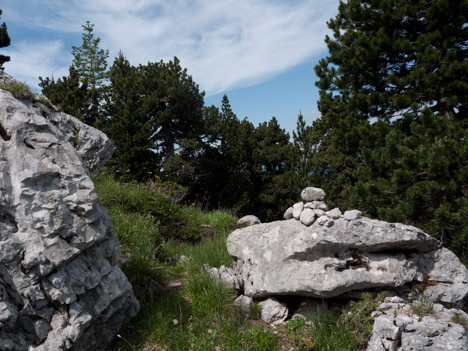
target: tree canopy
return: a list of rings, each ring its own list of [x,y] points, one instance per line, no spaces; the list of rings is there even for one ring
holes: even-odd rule
[[[0,27],[0,48],[8,47],[10,44],[10,38],[8,33],[6,24],[3,22]],[[10,61],[10,57],[9,56],[1,55],[0,53],[0,69],[2,70],[4,69],[3,64]],[[0,19],[2,14],[2,10],[0,8]]]
[[[468,2],[464,0],[407,1],[393,0],[374,1],[368,0],[351,0],[340,3],[338,15],[328,23],[334,37],[326,37],[329,54],[316,68],[320,93],[319,109],[323,116],[312,126],[317,137],[317,150],[313,173],[332,199],[342,206],[360,208],[369,215],[392,221],[402,221],[420,226],[467,259],[466,243],[468,243],[467,219],[468,171],[467,119],[468,79],[468,28],[467,24]]]

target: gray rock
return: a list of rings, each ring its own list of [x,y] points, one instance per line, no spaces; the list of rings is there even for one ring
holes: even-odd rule
[[[283,303],[278,302],[275,298],[269,298],[259,303],[261,307],[261,319],[265,322],[271,325],[276,325],[280,324],[285,321],[288,315],[288,310],[287,306]]]
[[[241,295],[237,297],[234,303],[235,305],[240,307],[242,315],[246,318],[248,318],[251,316],[251,312],[254,305],[254,303],[253,299],[247,296]]]
[[[326,211],[326,215],[332,219],[336,219],[335,220],[341,217],[342,216],[342,212],[338,209],[340,208],[335,208],[331,210],[327,212]]]
[[[293,207],[289,207],[285,212],[283,216],[284,219],[287,220],[292,219],[293,217]]]
[[[317,220],[317,224],[322,225],[320,226],[325,226],[330,227],[334,225],[334,221],[329,218],[329,217],[325,215],[321,215]]]
[[[258,224],[261,224],[261,222],[258,217],[257,217],[253,215],[246,215],[238,220],[237,223],[238,226],[242,226],[242,227],[246,226],[250,226]]]
[[[299,220],[301,214],[304,208],[304,204],[302,202],[298,202],[293,205],[293,217],[298,220]]]
[[[226,267],[223,265],[219,268],[210,268],[207,266],[205,267],[207,270],[210,276],[221,281],[231,288],[236,289],[240,289],[240,283],[233,269]]]
[[[27,101],[18,101],[7,92],[0,89],[0,348],[12,350],[103,350],[116,335],[124,320],[136,315],[139,305],[135,298],[130,284],[119,267],[120,251],[108,213],[103,207],[84,166],[82,158],[68,141],[67,134],[58,129],[60,123],[55,125]]]
[[[308,226],[312,224],[315,220],[316,216],[314,211],[308,208],[307,208],[303,210],[300,216],[300,222],[305,225]]]
[[[311,187],[308,187],[304,189],[303,190],[301,194],[302,199],[307,202],[316,201],[322,201],[326,198],[326,194],[323,189]]]
[[[451,309],[445,309],[442,305],[438,304],[434,305],[434,315],[418,316],[409,304],[398,298],[386,298],[385,300],[372,315],[375,317],[372,334],[367,346],[367,351],[406,350],[412,350],[419,351],[430,350],[434,351],[439,350],[455,350],[464,351],[468,350],[468,336],[466,330],[459,324],[454,321],[454,316],[457,314],[468,321],[468,315],[462,311]]]
[[[349,221],[361,218],[362,216],[362,212],[358,210],[348,210],[350,211],[345,211],[344,215],[344,219]]]
[[[427,292],[435,301],[448,302],[466,301],[468,297],[468,271],[452,252],[440,247],[440,242],[415,227],[397,223],[388,223],[363,217],[359,219],[348,221],[342,218],[336,219],[331,227],[315,223],[308,227],[297,221],[277,221],[235,231],[228,236],[227,245],[228,252],[234,259],[234,269],[238,278],[244,286],[244,294],[256,298],[279,295],[296,295],[328,298],[373,288],[401,289],[412,284],[430,281]]]
[[[37,95],[34,96],[32,101],[24,100],[20,102],[38,115],[46,119],[56,128],[56,132],[63,133],[63,138],[73,146],[81,158],[85,166],[91,173],[95,175],[99,174],[105,164],[112,156],[114,150],[114,146],[110,139],[102,132],[81,122],[79,119],[65,113],[61,112],[54,106],[50,108],[40,103]],[[19,82],[4,72],[0,72],[0,82],[6,84],[14,84]],[[32,146],[43,141],[39,140],[33,140],[29,138],[25,138],[25,142]]]

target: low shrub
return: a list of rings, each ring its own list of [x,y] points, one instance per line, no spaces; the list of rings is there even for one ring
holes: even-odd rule
[[[9,84],[3,83],[5,84],[0,84],[0,89],[6,90],[10,92],[15,98],[19,99],[23,99],[32,100],[34,96],[30,89],[26,84],[22,83],[17,83]]]

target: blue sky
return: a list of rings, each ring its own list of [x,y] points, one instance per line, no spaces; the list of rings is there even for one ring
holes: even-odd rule
[[[101,38],[101,47],[110,51],[109,64],[121,49],[133,65],[169,60],[176,56],[180,59],[182,65],[206,93],[205,104],[219,106],[223,95],[227,94],[234,112],[241,118],[246,117],[255,124],[270,120],[272,116],[276,116],[281,126],[291,132],[295,127],[297,116],[301,110],[308,123],[319,116],[317,109],[318,90],[313,83],[317,80],[313,69],[320,58],[328,53],[323,39],[328,32],[326,22],[336,15],[339,0],[115,0],[12,0],[1,3],[3,13],[1,21],[6,23],[12,42],[10,47],[2,49],[2,53],[12,56],[11,62],[5,64],[5,71],[38,91],[38,77],[60,77],[67,74],[72,61],[71,46],[81,46],[82,25],[88,20],[95,24],[94,34]]]

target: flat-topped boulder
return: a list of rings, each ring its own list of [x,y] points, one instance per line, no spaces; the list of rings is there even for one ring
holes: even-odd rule
[[[364,217],[348,220],[338,215],[336,210],[322,214],[321,219],[308,226],[295,219],[262,224],[237,230],[230,234],[227,241],[228,252],[234,259],[234,270],[244,289],[244,295],[258,298],[279,295],[296,295],[329,298],[356,291],[371,289],[394,289],[418,283],[426,283],[426,292],[437,301],[453,303],[468,298],[468,271],[455,255],[446,249],[442,248],[439,241],[413,226],[395,223],[389,223]]]

